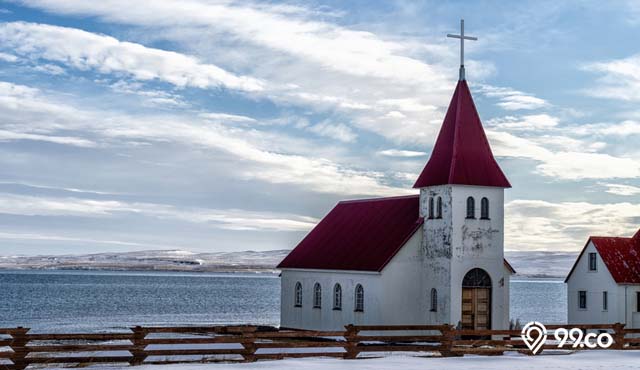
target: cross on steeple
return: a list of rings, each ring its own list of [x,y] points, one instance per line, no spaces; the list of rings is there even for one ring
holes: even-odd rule
[[[477,37],[465,36],[464,31],[464,21],[462,18],[460,21],[460,26],[461,30],[460,35],[448,34],[447,33],[447,37],[460,39],[460,63],[459,80],[465,80],[464,57],[464,40],[471,40],[476,41]]]

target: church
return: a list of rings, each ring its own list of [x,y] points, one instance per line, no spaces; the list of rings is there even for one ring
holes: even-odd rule
[[[294,329],[341,330],[346,325],[411,325],[450,324],[467,329],[504,329],[509,327],[509,279],[515,272],[504,258],[504,190],[512,186],[494,158],[465,78],[462,44],[466,38],[462,27],[461,35],[449,35],[461,39],[460,76],[431,155],[413,187],[419,190],[419,195],[340,201],[277,267],[281,270],[281,327]]]

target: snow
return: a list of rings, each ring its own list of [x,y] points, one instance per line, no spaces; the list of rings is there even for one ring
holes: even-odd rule
[[[253,363],[226,363],[162,365],[148,365],[136,367],[137,370],[274,370],[297,370],[301,369],[310,370],[382,370],[391,369],[414,370],[444,369],[451,370],[529,370],[550,369],[565,370],[630,369],[640,369],[640,351],[626,351],[604,350],[602,351],[586,351],[569,354],[555,354],[549,353],[536,356],[528,356],[515,353],[508,353],[503,356],[477,356],[467,355],[463,357],[445,358],[424,358],[407,355],[391,355],[383,358],[351,360],[320,358],[294,359],[267,361],[261,361]]]

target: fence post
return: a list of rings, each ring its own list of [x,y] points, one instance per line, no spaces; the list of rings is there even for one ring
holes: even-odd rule
[[[11,341],[10,347],[14,353],[10,359],[14,364],[13,368],[16,370],[22,370],[26,368],[29,364],[29,362],[26,358],[29,353],[27,346],[26,346],[29,341],[27,337],[27,333],[30,329],[28,328],[18,327],[11,331],[12,343]]]
[[[246,351],[242,355],[245,362],[255,362],[256,358],[255,354],[257,349],[255,342],[255,337],[252,333],[243,331],[241,334],[242,336],[242,345]]]
[[[141,365],[147,357],[145,353],[145,348],[146,346],[144,342],[146,335],[145,330],[141,326],[137,326],[131,329],[133,332],[132,342],[134,347],[130,351],[133,356],[132,360],[130,361],[130,365],[134,366]]]
[[[614,334],[613,339],[614,337],[614,348],[620,350],[624,349],[625,343],[625,335],[624,330],[625,324],[619,323],[615,323],[613,326]]]
[[[442,357],[451,357],[455,356],[458,357],[463,355],[457,354],[453,352],[454,342],[456,331],[455,327],[453,325],[449,325],[445,324],[441,330],[441,333],[443,338],[441,342],[441,348],[440,353]]]
[[[345,353],[343,357],[345,359],[356,359],[359,353],[357,348],[358,344],[358,340],[357,338],[359,331],[354,325],[350,324],[345,326],[346,331],[345,332],[344,337],[346,341],[345,347]]]

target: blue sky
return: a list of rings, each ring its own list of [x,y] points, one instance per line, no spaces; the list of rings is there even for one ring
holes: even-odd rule
[[[514,250],[578,251],[589,235],[632,235],[640,226],[640,46],[633,38],[640,30],[640,6],[635,2],[439,2],[247,2],[194,0],[139,2],[115,0],[31,0],[0,2],[0,255],[79,253],[171,248],[199,251],[265,250],[291,248],[341,199],[408,194],[433,145],[458,76],[458,42],[444,36],[458,31],[460,17],[465,19],[467,33],[480,39],[466,44],[467,77],[495,155],[514,187],[506,192],[506,249]]]

